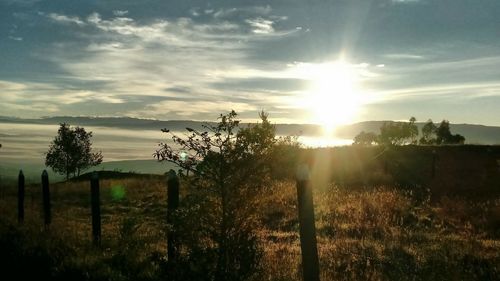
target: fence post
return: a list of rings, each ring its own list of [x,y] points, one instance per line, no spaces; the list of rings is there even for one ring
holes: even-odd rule
[[[92,174],[90,183],[91,187],[91,201],[92,223],[92,228],[93,244],[96,246],[100,246],[101,242],[101,219],[100,204],[100,200],[99,179],[98,174],[95,170]]]
[[[173,213],[177,210],[179,203],[179,179],[174,170],[171,169],[168,173],[167,180],[167,197],[167,223],[170,227],[167,233],[167,255],[169,266],[169,275],[172,275],[173,266],[171,265],[175,264],[177,257],[177,251],[176,230],[173,226]],[[171,279],[174,276],[170,276]]]
[[[305,281],[319,281],[319,260],[318,256],[316,235],[314,211],[312,192],[309,176],[309,169],[307,164],[300,164],[297,170],[297,185],[298,207],[300,238],[302,259],[303,279]]]
[[[18,178],[18,223],[23,223],[24,219],[24,209],[25,189],[25,178],[22,170],[20,170]]]
[[[41,177],[42,179],[42,186],[43,198],[44,218],[44,222],[46,227],[50,226],[51,220],[51,209],[50,196],[49,183],[49,179],[48,174],[46,170],[44,170]]]
[[[436,161],[437,155],[436,150],[433,150],[432,153],[432,164],[431,177],[433,178],[435,177],[436,165]]]

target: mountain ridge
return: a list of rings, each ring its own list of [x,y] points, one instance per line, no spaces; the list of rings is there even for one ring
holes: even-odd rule
[[[188,127],[199,130],[203,129],[202,124],[214,124],[217,122],[190,120],[159,120],[145,119],[130,117],[99,117],[77,116],[55,116],[39,118],[33,118],[27,119],[15,117],[0,116],[0,123],[38,124],[47,125],[53,125],[65,122],[72,125],[85,126],[110,127],[128,129],[159,130],[165,128],[175,131],[180,131]],[[493,126],[478,124],[473,124],[462,123],[458,124],[450,124],[452,133],[457,133],[466,137],[466,142],[470,144],[500,144],[500,126]],[[362,131],[378,133],[381,125],[386,122],[402,122],[404,121],[381,120],[375,120],[371,121],[363,121],[340,126],[335,130],[335,135],[342,138],[351,139]],[[321,126],[316,124],[275,123],[277,134],[282,135],[294,135],[319,136],[323,134],[323,130]],[[416,122],[417,126],[421,128],[425,122]],[[245,125],[252,123],[241,123]]]

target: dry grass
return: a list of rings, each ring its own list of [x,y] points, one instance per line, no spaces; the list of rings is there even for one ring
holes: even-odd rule
[[[322,280],[498,280],[500,272],[500,200],[493,198],[489,201],[473,202],[455,198],[445,198],[433,205],[425,198],[417,198],[410,192],[387,187],[365,188],[348,188],[332,185],[314,192],[316,221]],[[97,251],[91,247],[90,204],[90,188],[87,182],[52,184],[53,223],[50,227],[49,234],[43,228],[41,214],[41,187],[29,186],[26,193],[26,225],[18,230],[23,235],[37,235],[64,242],[72,256],[63,256],[61,266],[90,274],[81,280],[106,278],[112,275],[114,280],[154,280],[161,276],[161,261],[166,251],[166,183],[160,179],[101,180],[103,240],[102,250]],[[264,253],[262,261],[263,270],[255,278],[259,280],[301,280],[300,265],[300,254],[295,187],[293,182],[274,182],[262,195],[257,212],[263,225],[258,231]],[[16,190],[12,187],[4,191],[0,200],[1,221],[6,225],[16,225]],[[117,189],[125,192],[122,199],[112,195]],[[1,234],[5,240],[7,234],[4,227]],[[68,274],[66,269],[61,276],[80,276]]]
[[[429,199],[415,198],[412,192],[385,187],[349,189],[333,185],[328,188],[314,193],[316,221],[322,280],[494,280],[500,277],[500,241],[498,209],[500,205],[500,200],[481,202],[471,202],[461,199],[444,198],[440,204],[431,205]],[[263,240],[266,250],[264,263],[266,266],[265,280],[299,280],[300,250],[298,242],[295,208],[295,189],[293,183],[278,183],[278,189],[265,199],[263,218],[282,214],[281,223],[268,224]]]

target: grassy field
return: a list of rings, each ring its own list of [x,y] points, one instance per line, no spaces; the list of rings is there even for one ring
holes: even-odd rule
[[[314,189],[316,221],[322,280],[498,280],[500,276],[500,197],[492,197],[482,200],[443,196],[431,203],[429,189],[420,192],[383,185],[367,187],[348,187],[330,182]],[[97,249],[91,245],[90,190],[88,181],[52,184],[53,222],[49,229],[44,228],[41,213],[41,194],[39,185],[28,185],[26,192],[26,217],[24,225],[18,226],[16,219],[17,209],[16,190],[14,186],[5,186],[0,195],[0,262],[4,276],[18,276],[14,280],[49,277],[56,280],[165,280],[166,232],[166,185],[163,176],[101,180],[103,239],[101,248]],[[296,193],[294,182],[284,180],[270,183],[260,198],[260,208],[256,211],[260,223],[256,226],[263,253],[261,260],[261,270],[254,275],[254,280],[301,280]],[[188,187],[181,185],[181,200],[188,194]]]

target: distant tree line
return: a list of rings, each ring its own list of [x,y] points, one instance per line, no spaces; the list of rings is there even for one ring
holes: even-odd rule
[[[375,144],[382,145],[402,145],[409,144],[432,145],[463,144],[465,141],[465,137],[459,134],[452,134],[450,131],[450,126],[449,121],[443,120],[438,126],[430,119],[424,124],[421,130],[421,136],[418,140],[419,132],[415,117],[411,117],[408,122],[385,122],[380,128],[380,133],[367,132],[363,131],[358,134],[354,139],[353,145],[371,145]]]

